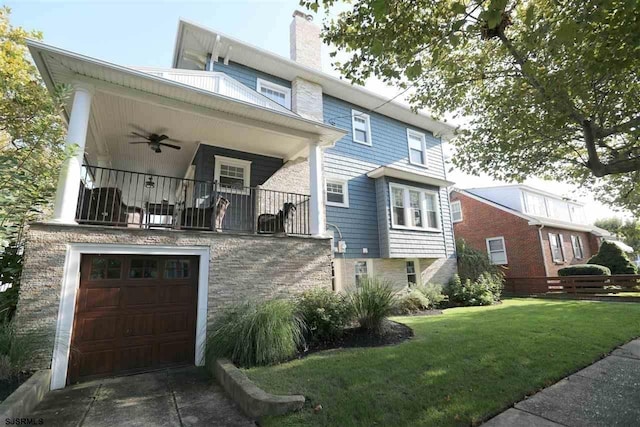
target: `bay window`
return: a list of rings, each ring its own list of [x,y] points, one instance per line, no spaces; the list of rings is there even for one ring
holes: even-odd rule
[[[393,227],[417,230],[421,230],[440,231],[438,200],[438,194],[434,191],[392,183],[390,184],[391,206],[391,218]]]

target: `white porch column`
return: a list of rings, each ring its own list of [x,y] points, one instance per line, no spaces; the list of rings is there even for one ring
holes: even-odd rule
[[[322,158],[322,151],[318,144],[314,142],[309,147],[309,172],[310,204],[310,231],[313,236],[323,236],[326,231],[326,226],[324,208],[324,184]]]
[[[66,147],[74,147],[75,155],[66,160],[60,172],[52,222],[74,224],[81,176],[81,169],[83,161],[93,93],[93,87],[77,83],[74,87],[74,96],[66,140]]]

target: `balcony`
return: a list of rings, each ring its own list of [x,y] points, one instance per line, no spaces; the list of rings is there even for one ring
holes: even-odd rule
[[[267,190],[259,187],[241,187],[232,182],[202,181],[84,165],[81,174],[81,182],[75,220],[80,224],[103,225],[117,227],[148,229],[210,230],[218,232],[303,235],[310,235],[309,212],[310,195]]]

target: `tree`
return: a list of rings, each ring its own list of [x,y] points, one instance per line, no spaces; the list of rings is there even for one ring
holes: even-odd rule
[[[56,189],[58,172],[65,155],[64,140],[65,128],[59,114],[59,109],[68,92],[67,88],[59,88],[57,96],[51,97],[29,57],[25,43],[26,38],[41,39],[40,32],[28,32],[21,28],[12,26],[9,21],[10,10],[4,6],[0,11],[0,253],[6,244],[19,245],[20,231],[25,223],[39,217],[49,206]]]
[[[596,226],[604,229],[616,235],[623,240],[623,241],[634,249],[634,254],[640,254],[640,222],[635,219],[624,221],[616,217],[600,219],[595,222]]]
[[[457,0],[443,1],[421,0],[355,0],[351,8],[333,17],[326,15],[323,32],[324,40],[348,55],[345,62],[336,64],[341,72],[353,82],[360,83],[374,75],[386,82],[414,91],[408,100],[415,109],[427,108],[439,118],[448,113],[468,118],[468,125],[452,141],[456,149],[454,164],[469,173],[485,172],[497,179],[521,181],[532,175],[576,183],[595,190],[600,198],[640,213],[640,9],[636,0]],[[329,12],[336,0],[302,0],[301,4],[315,11],[324,5]]]
[[[612,274],[637,274],[637,267],[628,259],[626,255],[615,243],[604,241],[601,245],[598,253],[589,259],[588,264],[595,264],[604,266],[609,268]]]

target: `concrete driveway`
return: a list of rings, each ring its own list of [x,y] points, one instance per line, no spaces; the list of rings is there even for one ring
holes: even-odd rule
[[[94,426],[98,427],[119,425],[136,426],[208,426],[255,427],[255,422],[242,414],[237,406],[227,397],[222,389],[209,378],[202,368],[188,367],[94,381],[71,386],[64,389],[50,392],[38,406],[30,417],[42,420],[45,426]]]

